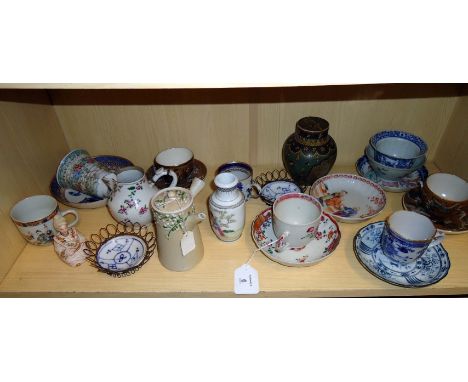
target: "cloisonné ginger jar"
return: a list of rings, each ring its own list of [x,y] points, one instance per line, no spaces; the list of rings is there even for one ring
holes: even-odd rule
[[[289,136],[283,144],[282,153],[282,158],[284,166],[295,182],[302,186],[307,186],[311,185],[319,178],[327,174],[330,170],[335,162],[337,154],[337,147],[335,142],[332,137],[328,134],[329,124],[325,119],[318,117],[309,117],[301,118],[296,124],[295,132]]]

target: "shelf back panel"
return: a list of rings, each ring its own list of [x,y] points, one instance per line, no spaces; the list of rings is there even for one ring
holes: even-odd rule
[[[162,93],[140,92],[134,97],[142,104],[133,104],[131,93],[123,97],[121,106],[115,93],[98,93],[88,94],[83,91],[50,91],[54,106],[70,148],[87,147],[93,155],[112,153],[126,157],[145,168],[149,166],[158,152],[169,147],[187,146],[193,150],[196,157],[209,166],[216,166],[226,161],[246,161],[254,165],[267,165],[282,168],[281,148],[286,137],[293,133],[296,121],[304,116],[313,115],[323,117],[330,122],[330,133],[338,145],[337,165],[351,165],[362,155],[369,138],[373,133],[386,129],[406,130],[422,136],[429,145],[428,160],[432,160],[458,97],[441,97],[319,101],[317,93],[313,95],[314,101],[294,102],[247,102],[251,99],[263,99],[252,94],[234,93],[232,103],[197,103],[194,95],[182,97],[179,105],[169,91],[166,103]],[[200,102],[212,100],[208,91],[200,94]]]
[[[437,152],[435,158],[435,162],[442,171],[452,173],[468,180],[468,96],[464,96],[459,98],[457,102],[453,113],[448,123],[448,125],[442,138]]]

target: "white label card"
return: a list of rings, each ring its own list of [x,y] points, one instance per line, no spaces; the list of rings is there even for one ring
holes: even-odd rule
[[[192,231],[187,231],[187,232],[183,234],[180,244],[181,245],[182,255],[185,256],[193,250],[195,249],[195,244],[194,235]]]
[[[259,283],[258,272],[254,268],[247,264],[243,264],[243,265],[235,270],[234,277],[234,290],[235,294],[259,294]]]

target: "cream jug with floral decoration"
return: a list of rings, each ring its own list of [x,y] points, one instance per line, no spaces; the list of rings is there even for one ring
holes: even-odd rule
[[[146,226],[152,222],[152,217],[150,207],[151,198],[155,195],[158,190],[154,184],[150,183],[146,177],[142,168],[134,166],[130,166],[121,169],[117,174],[117,185],[109,197],[107,205],[112,216],[116,221],[136,223]],[[166,175],[166,171],[161,171],[156,173],[152,180],[156,182],[161,176]],[[171,174],[173,178],[171,186],[177,184],[177,175]]]
[[[207,218],[204,213],[196,213],[193,201],[194,197],[199,193],[204,186],[205,182],[198,178],[194,178],[191,185],[190,190],[179,187],[169,187],[158,192],[151,200],[151,209],[153,210],[156,226],[158,254],[160,262],[165,268],[175,271],[186,271],[192,268],[202,260],[204,252],[204,249],[198,224]]]

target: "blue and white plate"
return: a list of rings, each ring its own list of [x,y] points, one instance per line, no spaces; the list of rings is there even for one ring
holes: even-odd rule
[[[56,176],[54,176],[49,187],[51,195],[58,201],[63,204],[76,208],[85,208],[85,209],[102,207],[107,204],[107,198],[103,199],[95,196],[88,195],[72,189],[65,189],[60,186],[57,181]],[[124,167],[133,166],[132,162],[125,158],[117,156],[104,155],[94,157],[98,162],[108,167],[112,172]]]
[[[441,244],[428,249],[419,259],[412,263],[404,265],[395,262],[383,254],[380,244],[380,240],[384,225],[382,221],[367,225],[359,231],[354,238],[354,251],[357,258],[364,268],[376,277],[388,283],[398,286],[410,288],[414,288],[423,287],[437,283],[447,275],[450,267],[450,261],[447,252]]]
[[[294,183],[295,182],[284,180],[278,180],[270,182],[264,185],[259,194],[262,200],[269,205],[273,205],[277,197],[289,193],[300,193],[302,192],[299,186]]]
[[[359,175],[376,183],[386,191],[395,192],[405,192],[418,186],[420,181],[424,181],[428,177],[428,172],[425,166],[423,166],[419,169],[399,179],[393,180],[382,179],[373,169],[370,165],[367,156],[365,154],[356,161],[356,169]]]
[[[113,272],[122,272],[139,265],[145,256],[147,248],[145,241],[138,237],[133,235],[123,235],[121,236],[117,236],[103,244],[100,248],[96,256],[97,263],[103,268]]]

